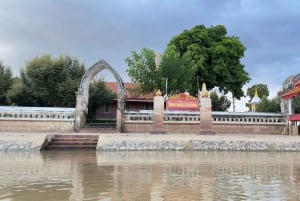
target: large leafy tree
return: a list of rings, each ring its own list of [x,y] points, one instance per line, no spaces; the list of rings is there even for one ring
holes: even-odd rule
[[[127,57],[125,60],[128,66],[127,72],[128,74],[131,78],[134,83],[138,83],[139,87],[135,89],[134,90],[139,93],[147,93],[152,92],[156,89],[158,89],[159,79],[160,79],[158,75],[158,68],[156,67],[155,58],[155,54],[153,50],[145,48],[143,48],[139,53],[135,51],[132,51],[131,57]]]
[[[29,106],[39,106],[38,102],[38,98],[33,95],[33,91],[32,90],[29,86],[24,84],[20,78],[15,78],[14,77],[13,82],[11,89],[7,92],[7,99],[10,105]],[[22,72],[21,77],[23,74]]]
[[[247,89],[247,94],[250,98],[251,99],[252,99],[255,93],[255,91],[256,89],[259,97],[260,98],[267,97],[269,96],[269,92],[268,88],[266,84],[255,84],[257,85],[252,85],[251,87]]]
[[[2,62],[0,62],[0,105],[6,105],[7,103],[6,97],[7,93],[7,92],[10,88],[11,87],[13,78],[12,77],[12,73],[10,67],[7,67],[2,64]]]
[[[79,63],[79,61],[69,56],[62,56],[54,60],[50,55],[43,55],[43,56],[34,58],[34,59],[27,63],[26,67],[21,72],[21,82],[16,82],[11,91],[9,96],[10,101],[18,105],[31,106],[51,106],[70,107],[74,107],[76,102],[76,97],[75,93],[78,88],[81,78],[85,71],[84,65]]]
[[[240,62],[240,60],[244,55],[245,48],[236,36],[227,36],[227,30],[223,25],[213,26],[208,28],[203,25],[198,25],[189,30],[185,30],[180,34],[172,38],[168,45],[168,46],[175,45],[177,51],[180,55],[180,57],[188,57],[190,61],[186,64],[188,68],[196,69],[196,71],[192,78],[192,85],[195,86],[198,78],[200,83],[205,82],[208,88],[211,89],[216,86],[226,93],[230,91],[236,99],[245,95],[241,87],[250,80],[248,73],[244,70],[244,66]],[[188,90],[193,94],[197,94],[197,88],[193,87]]]
[[[131,57],[125,58],[129,68],[127,71],[133,82],[138,83],[141,92],[151,92],[158,88],[164,91],[165,81],[168,80],[168,92],[171,93],[178,91],[187,91],[194,95],[198,94],[198,85],[205,82],[208,88],[211,89],[218,85],[220,90],[226,93],[230,91],[236,99],[245,95],[241,87],[250,80],[248,73],[244,70],[244,66],[239,61],[244,55],[245,48],[236,36],[227,36],[227,32],[225,27],[221,25],[206,28],[204,25],[199,25],[189,30],[186,30],[171,39],[162,58],[159,68],[155,66],[155,56],[154,51],[147,49],[142,49],[141,53],[133,52]]]
[[[159,70],[158,75],[162,78],[158,84],[158,87],[162,90],[164,94],[168,91],[168,94],[174,94],[180,92],[189,91],[196,86],[197,86],[195,82],[194,84],[192,79],[196,72],[196,68],[189,67],[189,63],[191,58],[191,54],[185,54],[182,58],[176,50],[175,45],[170,45],[166,50],[162,58],[162,60],[159,66]]]

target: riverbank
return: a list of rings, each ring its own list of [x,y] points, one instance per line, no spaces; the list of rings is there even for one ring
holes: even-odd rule
[[[300,137],[296,136],[274,135],[208,135],[186,134],[157,134],[159,135],[151,134],[120,134],[110,135],[104,134],[99,136],[97,150],[104,151],[128,151],[133,150],[148,151],[148,150],[152,151],[159,150],[157,151],[170,150],[181,151],[185,150],[204,151],[300,151]]]
[[[141,134],[125,133],[94,134],[99,136],[96,151],[173,151],[187,151],[191,150],[196,151],[291,151],[300,152],[300,136],[272,135],[235,135],[208,135],[186,134],[151,134],[145,133]],[[0,151],[39,151],[43,149],[55,134],[62,134],[60,133],[18,133],[0,132]],[[75,135],[78,133],[66,133],[69,134]]]

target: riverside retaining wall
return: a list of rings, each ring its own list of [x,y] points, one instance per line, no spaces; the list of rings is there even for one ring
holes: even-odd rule
[[[193,134],[179,135],[174,134],[168,135],[135,134],[125,134],[121,135],[100,135],[97,147],[97,150],[102,151],[132,151],[136,150],[143,151],[183,151],[187,150],[194,151],[300,151],[300,137],[294,136],[276,136],[254,135],[191,135]]]
[[[175,134],[100,134],[98,140],[97,147],[97,151],[289,151],[300,152],[300,137],[296,136],[285,136],[247,135],[203,135],[187,134],[183,135]],[[49,140],[53,137],[55,133],[37,133],[33,134],[25,133],[0,133],[0,151],[39,151],[43,149]]]
[[[38,151],[42,150],[48,138],[48,134],[42,133],[31,134],[27,133],[23,134],[21,133],[0,133],[0,151],[20,151],[24,152],[29,151]]]

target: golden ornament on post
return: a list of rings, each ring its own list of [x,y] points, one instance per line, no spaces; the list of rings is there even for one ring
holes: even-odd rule
[[[156,92],[156,96],[162,96],[162,93],[160,89]]]
[[[202,85],[202,90],[201,94],[203,98],[208,98],[209,95],[207,89],[206,90],[206,85],[204,82]]]

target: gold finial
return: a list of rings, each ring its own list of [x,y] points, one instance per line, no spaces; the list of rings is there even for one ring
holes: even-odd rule
[[[261,101],[258,95],[257,88],[256,86],[255,88],[255,93],[250,103],[251,103],[251,108],[252,112],[255,112],[256,110],[256,104],[257,104]]]
[[[204,82],[202,85],[202,89],[201,94],[203,98],[207,98],[208,96],[208,92],[206,88],[206,84]]]
[[[162,91],[161,93],[160,89],[156,92],[156,96],[162,96]]]
[[[255,92],[254,97],[258,97],[257,87],[255,87]]]

